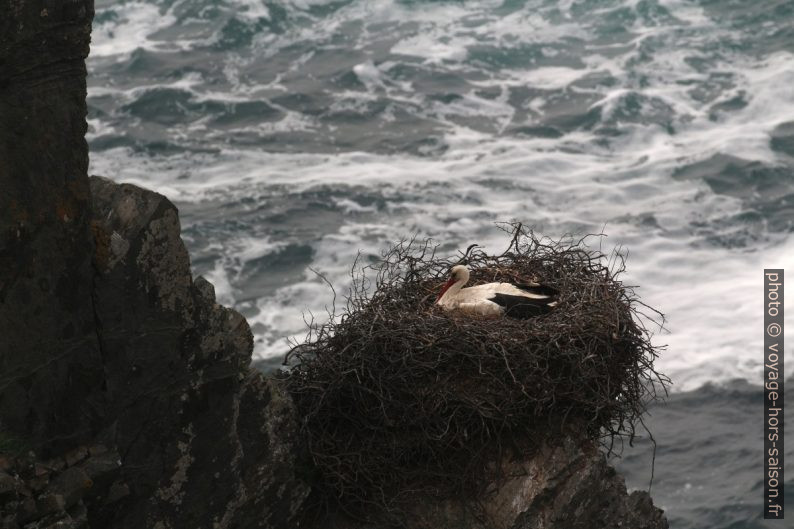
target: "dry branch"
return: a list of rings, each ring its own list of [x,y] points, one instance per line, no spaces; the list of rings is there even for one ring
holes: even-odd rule
[[[638,309],[648,310],[632,289],[618,279],[625,265],[619,252],[608,256],[587,247],[585,240],[561,241],[539,238],[519,224],[504,225],[511,238],[507,250],[499,256],[488,255],[474,245],[456,259],[439,259],[430,241],[405,240],[387,251],[379,262],[353,271],[353,287],[344,313],[337,319],[312,329],[306,342],[291,349],[285,361],[293,367],[283,375],[302,417],[302,431],[326,500],[359,517],[370,511],[397,516],[418,496],[476,498],[488,485],[499,481],[504,458],[530,456],[541,444],[571,434],[602,442],[612,452],[615,439],[632,438],[647,406],[670,381],[653,369],[658,350],[651,344],[647,318]],[[558,307],[550,314],[528,320],[488,320],[442,312],[433,303],[451,265],[464,261],[471,270],[471,284],[499,281],[538,281],[560,290]]]

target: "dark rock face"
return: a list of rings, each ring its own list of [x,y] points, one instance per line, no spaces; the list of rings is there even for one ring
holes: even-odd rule
[[[292,443],[296,426],[290,402],[284,399],[275,383],[248,369],[252,348],[252,334],[242,315],[215,303],[213,287],[202,278],[192,281],[187,252],[180,238],[177,209],[161,195],[129,185],[120,185],[99,177],[92,177],[96,276],[94,293],[100,347],[103,352],[108,403],[107,426],[101,438],[119,449],[123,462],[122,476],[132,493],[123,503],[96,513],[109,527],[210,527],[217,522],[219,527],[288,527],[309,488],[293,478],[295,454]],[[242,520],[255,520],[254,525],[239,525]]]
[[[513,529],[551,528],[560,529],[571,529],[589,527],[623,527],[635,529],[666,529],[668,524],[662,510],[655,507],[647,492],[639,490],[627,495],[625,481],[611,466],[607,465],[604,455],[595,447],[585,447],[577,446],[570,442],[540,455],[540,471],[530,472],[515,483],[519,491],[506,491],[500,494],[504,500],[521,496],[524,511],[516,515],[514,523],[504,526]]]
[[[95,410],[102,407],[102,363],[94,327],[94,314],[91,298],[92,271],[91,267],[92,241],[88,234],[90,197],[87,176],[85,57],[88,53],[93,7],[92,0],[45,1],[21,0],[0,0],[0,211],[0,415],[0,429],[25,436],[35,447],[57,450],[89,438],[98,421]]]
[[[103,406],[94,410],[101,426],[94,441],[111,449],[79,446],[45,462],[29,455],[7,459],[0,475],[0,521],[11,527],[49,527],[148,528],[295,528],[310,487],[294,476],[298,458],[297,423],[291,401],[284,396],[277,382],[249,369],[253,341],[247,322],[239,313],[216,304],[213,287],[202,278],[192,281],[187,252],[181,240],[177,209],[161,195],[129,185],[120,185],[99,177],[91,177],[93,200],[91,233],[95,241],[93,256],[94,283],[87,302],[94,307]]]
[[[177,210],[164,196],[132,186],[116,184],[100,177],[90,179],[93,198],[91,233],[95,241],[93,259],[94,278],[88,301],[94,308],[103,406],[94,411],[101,425],[94,442],[112,449],[79,446],[50,461],[39,461],[33,456],[13,457],[0,474],[0,520],[12,527],[45,527],[57,523],[64,527],[167,528],[294,527],[310,488],[294,476],[297,458],[296,421],[292,405],[275,382],[249,369],[253,341],[247,322],[239,314],[215,303],[213,287],[202,278],[192,281],[187,252],[180,238]]]
[[[6,528],[21,527],[86,527],[88,520],[88,511],[86,505],[116,501],[122,496],[110,497],[109,493],[117,483],[121,463],[118,453],[98,445],[71,452],[65,456],[45,461],[38,461],[30,455],[8,460],[4,471],[0,471],[0,483],[10,480],[14,489],[6,496],[0,495],[0,527]]]
[[[638,491],[628,494],[623,478],[608,465],[603,454],[594,446],[578,444],[568,437],[560,446],[543,448],[537,455],[524,461],[512,462],[505,466],[506,480],[480,499],[481,512],[475,515],[471,505],[458,501],[418,504],[408,516],[407,527],[414,529],[583,529],[608,528],[645,529],[668,529],[668,523],[662,511],[654,506],[648,492]],[[363,524],[341,518],[330,522],[324,521],[315,527],[334,527],[340,529],[381,529],[378,525]]]

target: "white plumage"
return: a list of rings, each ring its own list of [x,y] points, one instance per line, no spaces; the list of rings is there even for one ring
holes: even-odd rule
[[[489,317],[498,317],[504,315],[519,318],[528,318],[549,312],[556,304],[557,291],[553,288],[535,283],[518,284],[508,283],[491,283],[465,288],[463,288],[470,278],[469,270],[463,265],[458,265],[451,268],[450,273],[450,278],[444,286],[436,302],[440,306],[445,310],[454,310]]]

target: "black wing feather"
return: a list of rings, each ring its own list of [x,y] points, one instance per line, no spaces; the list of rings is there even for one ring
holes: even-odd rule
[[[532,294],[536,295],[540,295],[552,297],[556,297],[558,294],[558,290],[552,287],[545,285],[540,285],[520,284],[516,283],[515,286],[520,289]]]
[[[522,296],[498,293],[489,299],[489,300],[503,307],[507,316],[522,319],[530,318],[549,313],[553,309],[548,305],[555,300],[550,298],[544,299],[534,299]]]

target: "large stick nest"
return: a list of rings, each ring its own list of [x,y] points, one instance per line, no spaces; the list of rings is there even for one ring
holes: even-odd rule
[[[512,457],[529,457],[539,446],[574,432],[584,440],[599,440],[611,451],[616,439],[633,438],[646,406],[669,381],[652,368],[657,353],[645,324],[662,316],[640,302],[632,288],[617,280],[625,265],[617,251],[608,256],[587,247],[584,240],[555,241],[538,238],[518,224],[504,227],[513,236],[508,249],[498,257],[473,247],[456,259],[436,258],[434,245],[414,240],[397,244],[373,265],[354,269],[351,295],[341,317],[311,329],[306,342],[293,348],[286,358],[292,369],[284,376],[302,419],[302,432],[325,498],[358,517],[376,507],[379,512],[398,513],[419,495],[476,497],[489,485],[499,481],[502,462]],[[526,320],[503,318],[495,320],[441,311],[434,302],[451,266],[464,261],[472,271],[469,286],[489,282],[533,280],[559,289],[559,304],[550,314]]]

